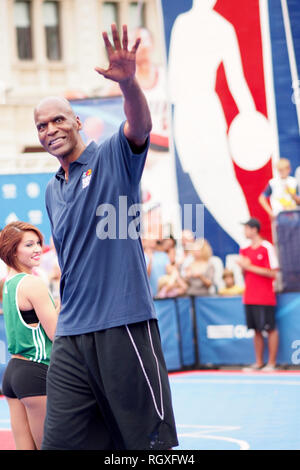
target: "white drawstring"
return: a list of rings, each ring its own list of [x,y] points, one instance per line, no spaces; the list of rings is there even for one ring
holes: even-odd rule
[[[153,402],[157,413],[161,420],[164,420],[163,398],[161,380],[159,370],[159,366],[157,357],[154,351],[154,350],[150,328],[149,321],[147,321],[149,338],[153,355],[155,359],[158,375],[160,393],[161,407],[161,413],[158,408],[153,390],[148,377],[142,360],[130,331],[128,325],[126,325],[126,328],[132,344],[135,350],[136,354],[138,358],[144,375],[151,393]]]

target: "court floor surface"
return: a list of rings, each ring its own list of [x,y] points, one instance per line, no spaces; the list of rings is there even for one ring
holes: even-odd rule
[[[175,450],[300,450],[300,371],[281,371],[269,373],[258,372],[248,373],[241,371],[195,371],[170,374],[170,380],[176,424],[178,433],[179,445]],[[0,450],[14,450],[14,444],[10,427],[9,412],[5,397],[0,397]]]
[[[231,372],[217,371],[172,374],[170,378],[174,409],[180,445],[177,449],[204,450],[300,450],[300,407],[299,403],[300,381],[300,373],[295,371],[291,372],[285,371],[266,373],[262,372],[246,373],[242,371]]]

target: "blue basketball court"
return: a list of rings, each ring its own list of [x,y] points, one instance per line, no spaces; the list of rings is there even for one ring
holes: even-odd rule
[[[245,373],[241,371],[199,371],[193,372],[170,374],[170,381],[179,440],[178,450],[300,450],[300,407],[299,403],[300,383],[300,371],[282,371],[271,373]],[[1,397],[0,402],[0,450],[9,450],[14,448],[10,427],[9,413],[6,400]]]
[[[174,374],[170,378],[176,420],[180,444],[178,449],[185,450],[300,450],[300,407],[299,402],[300,372],[252,373],[238,372],[198,372]]]

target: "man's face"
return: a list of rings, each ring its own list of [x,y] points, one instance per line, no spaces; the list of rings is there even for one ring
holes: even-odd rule
[[[79,131],[82,126],[79,118],[74,115],[71,108],[68,107],[63,101],[55,100],[50,100],[45,102],[36,108],[34,116],[40,142],[45,150],[56,157],[62,158],[73,153],[80,144],[81,141]]]
[[[258,233],[256,228],[254,227],[250,227],[249,225],[245,225],[244,228],[245,237],[250,240]]]
[[[280,176],[280,178],[284,179],[288,177],[290,175],[291,169],[290,165],[286,164],[284,164],[278,168],[278,172]]]

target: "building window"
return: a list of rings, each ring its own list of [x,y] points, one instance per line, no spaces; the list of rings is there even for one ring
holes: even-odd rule
[[[129,20],[128,22],[129,30],[135,30],[136,28],[145,26],[145,3],[143,2],[131,2],[129,5]]]
[[[46,42],[46,54],[48,59],[56,61],[61,59],[61,48],[60,35],[59,12],[59,7],[58,2],[54,1],[45,1],[43,4],[43,22],[45,30]]]
[[[33,59],[32,37],[31,24],[31,1],[20,1],[16,0],[14,4],[14,21],[16,30],[17,40],[17,50],[18,58],[22,60],[29,60]]]
[[[104,2],[102,5],[102,26],[104,31],[107,31],[109,38],[112,39],[111,34],[111,24],[114,23],[118,26],[119,26],[118,4],[117,2]]]

